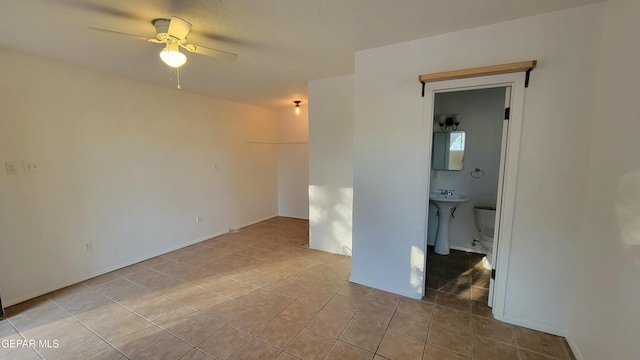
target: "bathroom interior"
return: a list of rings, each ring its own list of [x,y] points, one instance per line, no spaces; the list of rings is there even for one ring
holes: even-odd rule
[[[447,289],[453,293],[491,304],[489,280],[493,261],[493,241],[496,216],[505,107],[505,98],[508,94],[508,87],[496,87],[482,89],[436,93],[434,101],[433,143],[431,164],[427,240],[428,249],[426,281],[426,288]]]

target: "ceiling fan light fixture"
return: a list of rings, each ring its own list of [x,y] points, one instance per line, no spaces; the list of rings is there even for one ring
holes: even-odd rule
[[[171,67],[176,68],[180,67],[185,64],[187,59],[185,54],[180,52],[177,43],[169,43],[160,53],[160,57],[164,63]]]

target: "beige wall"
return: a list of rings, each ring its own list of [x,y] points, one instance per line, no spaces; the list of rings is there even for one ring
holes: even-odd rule
[[[276,149],[251,143],[246,141],[276,141],[275,111],[247,105],[214,99],[168,88],[163,88],[71,66],[0,50],[0,94],[0,160],[2,167],[0,174],[0,293],[6,306],[99,274],[278,214]],[[25,172],[21,162],[36,162],[40,169],[36,172]],[[19,165],[17,174],[7,174],[4,163],[12,161]],[[86,253],[83,246],[90,240],[94,249]],[[198,215],[202,216],[202,223],[195,222]]]
[[[419,74],[536,59],[539,65],[531,74],[531,86],[526,89],[510,258],[508,273],[506,300],[503,318],[509,322],[565,335],[569,327],[569,312],[573,308],[576,272],[576,250],[579,245],[581,217],[587,185],[586,177],[591,141],[591,126],[599,53],[603,4],[596,4],[427,38],[363,51],[356,53],[355,87],[353,239],[352,281],[413,297],[422,297],[425,221],[427,178],[425,140],[430,133],[424,130],[423,103],[417,78]]]
[[[570,335],[585,360],[611,359],[630,360],[640,358],[640,344],[638,340],[640,329],[640,149],[637,142],[640,131],[640,122],[636,111],[640,97],[640,73],[636,70],[640,64],[640,43],[638,37],[640,26],[637,17],[640,12],[640,2],[633,0],[610,0],[605,4],[603,33],[597,97],[595,106],[587,187],[580,234],[574,250],[578,255],[578,275],[575,280],[580,286],[572,301]]]
[[[309,115],[309,132],[310,136],[309,159],[309,192],[310,248],[346,255],[352,255],[353,168],[353,97],[354,75],[346,75],[310,81],[308,85],[310,102]]]

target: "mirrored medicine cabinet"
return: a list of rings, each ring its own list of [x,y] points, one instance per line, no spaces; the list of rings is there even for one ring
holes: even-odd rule
[[[432,169],[437,170],[462,170],[465,146],[465,131],[452,131],[450,132],[437,132],[433,134],[432,163]]]

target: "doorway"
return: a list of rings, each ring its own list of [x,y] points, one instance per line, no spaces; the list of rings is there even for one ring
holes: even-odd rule
[[[436,112],[436,96],[440,94],[485,89],[510,89],[510,91],[502,90],[504,95],[501,110],[504,114],[506,104],[509,109],[509,120],[503,121],[503,127],[499,138],[500,144],[499,160],[497,169],[491,170],[497,178],[496,193],[494,198],[496,211],[494,227],[493,257],[490,287],[490,300],[494,317],[501,320],[504,315],[504,310],[510,247],[515,195],[518,155],[524,97],[525,73],[506,74],[435,82],[426,84],[424,95],[424,110],[423,125],[425,130],[423,134],[425,161],[424,168],[426,176],[427,190],[433,189],[432,182],[438,188],[436,181],[431,178],[431,160],[433,140],[432,134],[441,130],[434,119],[435,115],[443,115]],[[425,243],[427,249],[428,233],[433,227],[428,224],[429,216],[433,214],[428,201],[424,201],[427,207]],[[467,208],[467,228],[476,226],[473,220],[473,205],[469,204]],[[462,172],[476,171],[473,164],[471,169],[464,165]],[[427,271],[426,278],[429,279],[428,268],[429,259],[427,255],[425,267]],[[478,166],[477,175],[487,171]],[[460,124],[466,121],[463,114]],[[450,187],[454,188],[462,183],[458,183]],[[464,181],[472,182],[471,178]]]
[[[493,259],[493,236],[495,228],[501,158],[505,109],[510,87],[498,87],[435,93],[432,157],[429,192],[439,194],[446,191],[468,199],[454,207],[454,214],[449,221],[448,231],[450,256],[442,256],[442,240],[436,246],[436,235],[440,234],[441,209],[431,203],[429,208],[427,242],[431,260],[428,264],[427,287],[451,291],[455,294],[478,301],[488,302],[488,306],[492,307],[491,284],[490,277]],[[455,118],[455,124],[448,126],[445,119]],[[458,141],[440,141],[454,137]],[[478,254],[483,256],[473,256],[469,253]]]

